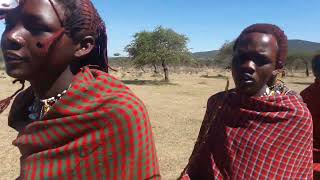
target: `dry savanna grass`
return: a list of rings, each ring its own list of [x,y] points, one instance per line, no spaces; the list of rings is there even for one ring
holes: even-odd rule
[[[161,82],[162,76],[154,75],[149,72],[145,73],[139,70],[126,70],[120,69],[120,72],[112,72],[113,75],[123,80],[145,103],[151,119],[157,149],[161,172],[163,179],[176,179],[186,164],[196,139],[205,110],[208,97],[219,91],[224,90],[226,83],[226,77],[230,77],[230,72],[223,72],[222,70],[206,69],[196,69],[198,70],[184,69],[176,70],[176,73],[171,74],[171,83]],[[12,129],[7,126],[8,109],[0,117],[0,139],[2,140],[0,144],[0,159],[1,163],[0,168],[0,179],[14,179],[19,174],[19,154],[18,149],[11,145],[12,140],[16,137],[17,133]],[[284,80],[289,87],[299,92],[307,86],[313,81],[313,77],[306,78],[302,73],[298,73],[293,77],[286,77]],[[0,98],[7,97],[16,90],[20,86],[11,84],[12,79],[8,77],[2,72],[0,72]],[[233,84],[231,80],[231,88]]]

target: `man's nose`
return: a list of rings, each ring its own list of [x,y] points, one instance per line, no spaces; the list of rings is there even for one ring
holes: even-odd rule
[[[12,29],[6,33],[4,38],[6,39],[6,48],[10,50],[18,50],[22,48],[25,44],[26,43],[24,37],[23,39],[23,34],[22,30],[21,30],[17,28],[14,28]]]
[[[247,72],[252,73],[254,72],[256,68],[255,67],[255,63],[250,59],[245,60],[242,64],[241,67],[241,68]]]

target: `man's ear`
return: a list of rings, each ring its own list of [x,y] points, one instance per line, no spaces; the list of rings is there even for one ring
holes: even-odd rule
[[[84,57],[91,53],[92,49],[93,50],[95,46],[95,39],[91,36],[85,36],[85,37],[81,39],[81,40],[77,45],[76,50],[74,54],[75,57],[80,58]]]

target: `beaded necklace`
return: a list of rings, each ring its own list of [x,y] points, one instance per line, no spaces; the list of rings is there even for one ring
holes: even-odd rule
[[[262,96],[271,96],[285,94],[286,92],[286,87],[284,82],[278,79],[277,78],[277,82],[272,86],[266,88],[266,92],[265,93],[264,92]]]
[[[29,115],[28,113],[28,118],[33,121],[40,120],[44,117],[44,116],[57,101],[63,96],[64,96],[70,87],[71,85],[69,87],[62,92],[53,97],[52,97],[45,99],[41,99],[36,96],[31,106],[28,107]]]
[[[266,89],[266,92],[262,94],[264,95],[260,95],[263,96],[271,96],[272,94],[272,92],[268,86]]]

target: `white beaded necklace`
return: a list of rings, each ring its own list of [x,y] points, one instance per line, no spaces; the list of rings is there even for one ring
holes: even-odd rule
[[[264,92],[262,96],[270,96],[271,95],[271,91],[269,87],[267,87],[266,90],[265,94]]]
[[[71,86],[71,84],[69,87],[60,93],[55,96],[45,99],[41,99],[37,97],[36,96],[31,106],[28,107],[29,115],[28,114],[29,119],[33,121],[40,120],[44,117],[45,114],[49,111],[50,107],[58,101],[64,95],[65,95],[68,90]]]

